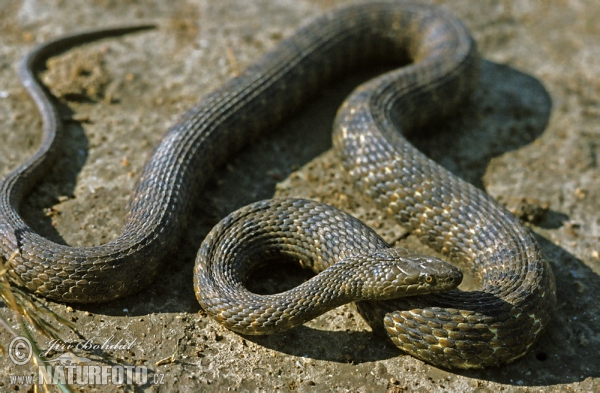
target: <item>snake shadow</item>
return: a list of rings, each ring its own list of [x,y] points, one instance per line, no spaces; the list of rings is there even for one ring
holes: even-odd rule
[[[88,159],[89,153],[89,140],[79,122],[69,120],[76,114],[65,104],[54,98],[55,105],[58,109],[64,124],[64,133],[61,153],[56,158],[51,167],[41,181],[25,199],[20,210],[22,217],[34,232],[58,244],[64,245],[68,244],[53,224],[53,215],[57,214],[51,206],[58,205],[64,196],[70,199],[74,197],[78,176]]]
[[[226,168],[219,171],[204,197],[207,203],[197,208],[187,235],[166,263],[162,279],[139,293],[108,304],[77,306],[80,310],[106,315],[122,316],[126,307],[129,316],[157,313],[197,313],[199,309],[192,288],[192,267],[197,248],[212,226],[228,213],[253,201],[272,197],[277,182],[331,147],[330,125],[341,102],[360,81],[355,76],[331,89],[326,89],[318,99],[278,128],[267,138],[263,138],[239,153]],[[511,67],[484,60],[479,87],[471,101],[454,118],[434,124],[411,138],[412,142],[427,155],[457,175],[481,188],[486,169],[493,158],[532,143],[543,133],[548,123],[552,107],[552,99],[540,81]],[[591,360],[600,350],[598,342],[591,339],[598,336],[598,327],[593,324],[589,307],[564,305],[559,301],[559,309],[547,333],[523,359],[500,369],[450,372],[511,385],[538,386],[573,382],[600,375],[599,365]],[[302,326],[286,332],[270,336],[244,336],[244,338],[281,353],[336,362],[359,364],[405,356],[388,342],[369,331],[323,330]],[[557,282],[559,299],[576,299],[581,296],[572,288],[569,265],[590,271],[581,284],[587,288],[600,288],[600,279],[585,264],[563,249],[540,237],[540,241],[546,253],[552,260]],[[560,228],[568,217],[560,212],[549,210],[538,225],[543,228]],[[284,268],[282,276],[298,277],[297,268]],[[581,346],[581,335],[585,331],[586,345]],[[290,283],[296,286],[304,277]]]

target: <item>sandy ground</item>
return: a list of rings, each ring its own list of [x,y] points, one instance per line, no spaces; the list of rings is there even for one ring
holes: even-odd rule
[[[553,266],[557,284],[558,306],[550,329],[526,357],[503,368],[478,372],[451,372],[435,368],[402,353],[372,333],[352,306],[338,308],[304,326],[270,337],[243,337],[223,329],[201,312],[192,290],[192,267],[196,248],[212,226],[233,209],[276,194],[310,197],[342,207],[373,225],[388,241],[405,238],[399,226],[357,199],[330,152],[329,128],[338,105],[364,75],[323,92],[319,99],[264,139],[245,149],[215,176],[194,213],[195,221],[179,248],[171,254],[160,280],[140,293],[109,304],[70,306],[48,302],[50,308],[74,323],[84,337],[94,343],[130,341],[130,349],[75,351],[78,356],[91,359],[97,364],[146,366],[151,376],[145,385],[133,387],[108,385],[95,387],[102,391],[136,390],[163,391],[217,390],[252,391],[442,391],[459,392],[512,391],[600,391],[600,247],[600,127],[600,6],[591,1],[457,1],[444,4],[470,26],[485,60],[479,88],[470,105],[445,124],[442,131],[413,139],[433,159],[515,209],[549,207],[528,220]],[[22,207],[24,216],[35,229],[51,239],[72,245],[92,245],[106,242],[118,235],[128,195],[149,151],[183,111],[292,32],[302,22],[344,1],[212,1],[205,0],[139,1],[98,0],[83,2],[65,1],[3,0],[0,15],[0,175],[7,173],[35,150],[41,135],[41,119],[16,77],[16,63],[34,44],[62,34],[88,28],[155,21],[160,28],[79,47],[51,62],[44,80],[57,93],[80,101],[64,101],[61,110],[68,120],[67,143],[61,159]],[[38,375],[28,366],[16,366],[4,355],[1,366],[0,391],[32,391],[31,385],[12,385],[9,376]],[[298,281],[288,277],[303,273],[282,268],[262,286],[275,291]],[[0,313],[17,329],[9,311],[0,307]],[[12,337],[2,330],[0,341],[6,348]],[[39,337],[42,350],[52,348],[49,340]],[[71,345],[83,339],[65,333]],[[402,242],[415,243],[410,236]]]

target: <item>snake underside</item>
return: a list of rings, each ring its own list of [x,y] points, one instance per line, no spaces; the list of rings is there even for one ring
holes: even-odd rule
[[[42,45],[30,53],[20,68],[20,75],[43,115],[45,127],[42,145],[32,157],[0,181],[0,244],[5,258],[19,250],[11,265],[12,280],[43,296],[65,302],[105,302],[139,290],[157,277],[161,262],[183,232],[191,205],[214,170],[249,140],[283,120],[327,84],[364,66],[386,64],[407,65],[359,86],[340,108],[334,125],[333,144],[345,171],[355,180],[357,191],[371,197],[379,207],[452,262],[468,266],[481,283],[479,291],[444,290],[457,286],[460,274],[440,261],[391,248],[372,231],[330,206],[302,200],[264,200],[233,213],[209,234],[200,249],[195,268],[195,288],[198,299],[209,315],[235,330],[248,333],[271,332],[292,326],[323,311],[325,300],[337,303],[362,299],[354,294],[365,293],[368,299],[398,299],[358,301],[358,308],[375,330],[384,331],[399,348],[419,358],[441,367],[476,368],[501,365],[524,355],[548,324],[555,301],[554,279],[549,265],[530,231],[482,191],[456,177],[417,151],[402,135],[420,129],[425,123],[452,114],[477,85],[479,62],[475,45],[466,28],[455,18],[439,8],[407,2],[377,2],[346,7],[326,14],[305,26],[235,78],[203,99],[172,127],[147,162],[128,205],[126,221],[118,239],[96,247],[70,247],[54,243],[36,234],[20,217],[18,209],[24,196],[43,174],[59,148],[62,124],[49,94],[32,75],[34,69],[47,55],[84,41],[139,29],[104,30],[62,38]],[[244,290],[244,280],[255,265],[276,258],[300,259],[303,264],[327,273],[294,292],[262,297]],[[366,287],[374,282],[386,295],[375,295]],[[411,267],[394,266],[396,258],[407,260]]]

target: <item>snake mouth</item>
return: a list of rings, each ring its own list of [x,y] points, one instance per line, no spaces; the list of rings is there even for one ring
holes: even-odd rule
[[[446,274],[439,274],[435,275],[425,274],[422,279],[425,285],[430,287],[431,293],[443,292],[449,290],[454,289],[459,286],[462,282],[463,278],[463,274],[461,270],[453,266]]]

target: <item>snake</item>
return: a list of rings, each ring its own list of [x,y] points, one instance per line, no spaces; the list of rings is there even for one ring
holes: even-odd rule
[[[32,49],[20,63],[18,74],[42,115],[44,129],[41,144],[34,154],[0,181],[0,245],[11,280],[40,296],[66,303],[106,302],[139,291],[156,279],[189,221],[189,211],[216,170],[237,151],[291,115],[328,85],[364,67],[385,65],[397,67],[358,86],[340,107],[333,125],[333,147],[342,171],[353,180],[356,190],[443,256],[442,260],[389,245],[371,229],[348,214],[323,203],[300,199],[275,199],[260,201],[235,211],[218,223],[201,244],[194,267],[194,290],[202,308],[212,319],[241,334],[272,334],[301,324],[343,303],[353,302],[374,331],[386,336],[404,352],[438,367],[467,369],[501,366],[525,355],[548,326],[556,301],[553,272],[532,232],[482,190],[457,177],[412,146],[406,137],[434,121],[438,124],[467,103],[478,82],[481,61],[473,37],[461,21],[443,8],[407,1],[376,1],[334,9],[306,24],[182,115],[151,153],[131,194],[120,236],[105,244],[81,248],[56,243],[36,234],[18,213],[22,202],[61,150],[63,125],[52,96],[35,75],[47,57],[88,41],[151,28],[147,25],[103,29],[61,37]],[[317,274],[297,287],[278,294],[255,294],[246,288],[252,272],[260,265],[283,261],[297,261]],[[480,283],[478,290],[464,291],[457,288],[463,277],[461,268],[467,269]]]

